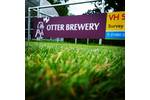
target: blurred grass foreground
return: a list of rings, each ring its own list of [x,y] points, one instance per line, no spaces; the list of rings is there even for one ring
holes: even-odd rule
[[[125,48],[123,47],[109,46],[87,45],[82,44],[60,43],[38,42],[26,42],[25,55],[25,92],[26,100],[124,100],[125,98]]]

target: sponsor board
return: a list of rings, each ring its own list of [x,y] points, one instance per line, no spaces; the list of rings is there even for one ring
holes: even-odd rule
[[[34,34],[34,38],[89,38],[94,39],[105,38],[106,19],[106,14],[95,14],[91,15],[84,15],[72,16],[56,17],[48,18],[50,17],[42,18],[36,18],[34,21],[34,30],[35,28]]]
[[[119,11],[121,12],[117,12],[107,13],[106,28],[105,38],[108,39],[125,39],[125,12],[123,11]]]

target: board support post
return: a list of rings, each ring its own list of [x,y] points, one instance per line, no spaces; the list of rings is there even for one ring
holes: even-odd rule
[[[37,17],[40,18],[40,10],[41,9],[37,8]]]
[[[89,43],[89,38],[87,38],[87,46]]]
[[[56,38],[56,41],[59,42],[59,38]]]
[[[102,45],[102,39],[100,37],[99,41],[99,45]]]
[[[30,28],[31,30],[30,26],[31,16],[31,10],[32,9],[28,8],[28,42],[30,39]]]
[[[75,44],[77,44],[77,38],[75,38]]]

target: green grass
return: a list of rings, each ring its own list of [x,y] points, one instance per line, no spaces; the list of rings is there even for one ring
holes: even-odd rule
[[[89,45],[65,43],[59,43],[39,42],[26,42],[25,61],[25,86],[26,100],[124,100],[125,98],[125,47],[107,46]]]

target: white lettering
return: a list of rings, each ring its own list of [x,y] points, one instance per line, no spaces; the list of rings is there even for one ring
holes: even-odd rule
[[[67,25],[61,24],[48,24],[46,28],[48,32],[49,31],[54,31],[52,30],[57,31],[55,30],[60,31],[64,30],[69,31],[83,30],[98,30],[98,25],[99,27],[100,23],[86,23],[82,24],[65,24]]]
[[[78,29],[80,30],[84,30],[84,25],[82,24],[78,24]]]
[[[64,24],[61,24],[60,26],[60,30],[64,30]]]
[[[64,30],[64,24],[48,24],[46,28],[48,31],[53,30],[58,30],[59,31]]]
[[[93,23],[90,23],[89,26],[89,30],[94,30],[94,26]]]
[[[85,30],[89,30],[89,23],[84,24],[85,26]]]
[[[66,24],[66,30],[69,30],[69,24]]]
[[[93,24],[95,25],[95,30],[97,30],[99,25],[99,23],[95,24],[97,23]]]

